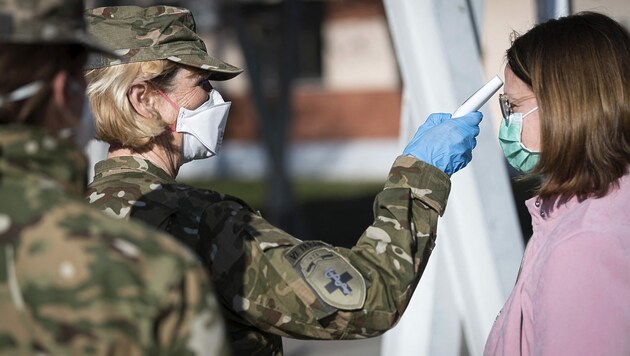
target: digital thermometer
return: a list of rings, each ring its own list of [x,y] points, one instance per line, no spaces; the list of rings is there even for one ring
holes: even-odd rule
[[[484,105],[498,90],[503,84],[503,81],[497,76],[495,76],[483,86],[474,93],[452,114],[452,118],[455,118],[463,116],[471,112],[476,111]]]

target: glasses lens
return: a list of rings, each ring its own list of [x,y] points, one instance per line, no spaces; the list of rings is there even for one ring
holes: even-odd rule
[[[499,96],[500,106],[503,118],[507,120],[512,112],[509,100],[507,96],[508,95],[502,94],[500,95]]]
[[[198,82],[198,84],[199,86],[206,91],[209,92],[214,88],[208,79],[203,79]]]

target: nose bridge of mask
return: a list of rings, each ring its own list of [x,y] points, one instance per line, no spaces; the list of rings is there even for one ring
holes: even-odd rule
[[[180,106],[177,104],[166,94],[156,85],[152,82],[150,82],[155,88],[158,92],[178,113],[178,118],[176,122],[171,129],[178,132],[186,132],[188,131],[183,131],[183,127],[188,125],[180,125],[181,120],[183,117],[190,116],[194,115],[195,112],[202,111],[206,108],[212,105],[218,101],[216,97],[218,96],[219,102],[223,103],[222,97],[218,93],[217,91],[213,89],[204,103],[194,110],[190,110]]]

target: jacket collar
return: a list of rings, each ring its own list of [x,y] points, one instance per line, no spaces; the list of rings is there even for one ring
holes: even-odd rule
[[[148,160],[139,157],[131,156],[124,156],[111,158],[98,162],[95,166],[95,180],[114,174],[125,172],[139,172],[148,173],[156,177],[159,182],[167,184],[176,184],[176,181],[165,171]]]

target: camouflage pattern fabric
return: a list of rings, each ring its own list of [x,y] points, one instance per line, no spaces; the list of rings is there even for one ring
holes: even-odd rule
[[[148,161],[132,157],[119,157],[97,163],[94,182],[89,186],[87,197],[91,204],[121,218],[138,218],[167,231],[195,248],[209,268],[227,318],[232,325],[241,325],[241,335],[231,335],[233,350],[238,354],[282,354],[282,349],[269,345],[277,340],[272,335],[312,339],[357,339],[377,336],[393,327],[402,315],[424,270],[435,244],[438,217],[443,214],[450,189],[449,177],[434,167],[412,157],[400,157],[395,161],[383,190],[374,200],[374,222],[363,234],[352,249],[339,248],[317,241],[301,241],[273,226],[239,199],[218,193],[178,184],[162,170]]]
[[[85,10],[85,19],[88,25],[88,32],[116,52],[122,58],[115,58],[102,55],[91,56],[86,67],[92,69],[128,63],[157,60],[168,60],[178,63],[209,71],[211,80],[225,80],[230,79],[241,73],[242,69],[231,65],[209,55],[203,40],[196,33],[196,26],[192,13],[187,9],[168,6],[153,6],[145,8],[136,6],[115,6]]]
[[[89,50],[108,55],[115,59],[116,54],[110,50],[103,47],[86,33],[85,23],[82,17],[84,4],[82,0],[0,0],[0,43],[42,44],[46,43],[51,44],[55,43],[64,44],[79,44],[84,46]]]
[[[17,125],[2,125],[0,131],[0,292],[0,354],[41,355],[159,355],[228,354],[223,323],[219,315],[217,302],[202,266],[193,254],[172,238],[137,223],[117,221],[86,205],[73,191],[82,194],[85,177],[85,160],[72,144],[29,127]]]
[[[86,194],[89,203],[115,218],[126,219],[133,217],[168,232],[202,256],[199,233],[204,207],[212,203],[233,199],[246,206],[246,204],[235,198],[207,190],[197,189],[178,183],[165,172],[148,161],[133,157],[119,157],[96,163],[94,180],[90,185]],[[231,348],[235,355],[282,355],[282,341],[280,337],[262,331],[232,311],[229,304],[221,303],[226,322],[228,337],[231,342]]]

